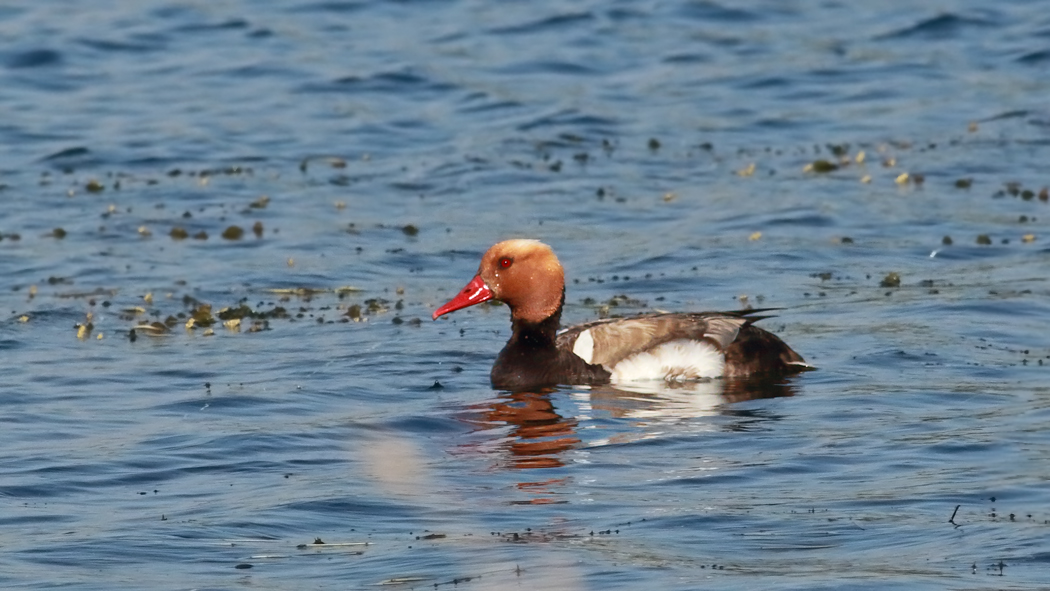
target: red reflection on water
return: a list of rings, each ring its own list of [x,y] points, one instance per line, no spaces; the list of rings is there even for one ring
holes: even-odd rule
[[[512,432],[500,447],[509,452],[510,467],[516,469],[550,468],[565,465],[559,455],[578,445],[580,441],[575,432],[579,422],[575,419],[562,417],[554,407],[548,392],[516,392],[505,393],[484,408],[474,407],[481,412],[481,417],[474,422],[485,428],[491,428],[496,425],[507,425],[512,427]]]
[[[565,486],[570,483],[572,479],[568,478],[556,478],[537,482],[521,482],[516,485],[518,489],[535,495],[552,494],[554,490]],[[524,501],[512,501],[512,504],[532,504],[536,505],[547,504],[565,504],[569,501],[551,496],[538,496]]]

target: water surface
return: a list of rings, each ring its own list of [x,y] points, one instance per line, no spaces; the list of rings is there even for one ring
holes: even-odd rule
[[[0,584],[6,588],[133,589],[329,588],[600,589],[1041,588],[1050,554],[1048,269],[1046,171],[1050,150],[1050,17],[1037,2],[857,5],[831,2],[348,2],[13,2],[0,9],[0,339]],[[563,387],[551,392],[508,394],[488,387],[488,368],[509,332],[506,307],[477,307],[431,323],[429,313],[468,281],[489,244],[508,237],[535,237],[554,245],[569,275],[566,321],[645,311],[778,307],[778,317],[762,321],[820,369],[778,383],[629,389]],[[183,327],[200,305],[248,311],[238,327]],[[168,320],[172,328],[158,337],[134,326]],[[822,174],[806,168],[823,159],[839,168]],[[245,231],[240,240],[222,238],[231,225]]]

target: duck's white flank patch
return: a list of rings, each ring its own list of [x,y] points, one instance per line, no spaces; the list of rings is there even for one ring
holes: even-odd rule
[[[585,362],[590,364],[593,357],[594,341],[589,329],[581,332],[578,336],[573,347],[573,353],[579,357]]]
[[[721,377],[724,372],[725,362],[723,352],[709,342],[683,339],[667,342],[648,351],[630,356],[611,368],[611,382],[616,383],[641,380],[657,380],[676,381],[693,379]]]

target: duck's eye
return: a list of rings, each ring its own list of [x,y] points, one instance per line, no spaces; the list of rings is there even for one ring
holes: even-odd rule
[[[511,258],[502,258],[500,261],[500,267],[505,269],[510,267],[513,261]]]

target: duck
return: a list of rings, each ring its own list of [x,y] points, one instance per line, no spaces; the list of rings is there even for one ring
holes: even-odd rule
[[[513,392],[566,385],[587,385],[616,384],[646,380],[673,382],[785,375],[814,368],[777,336],[753,325],[772,309],[713,312],[651,313],[622,318],[606,318],[564,328],[560,325],[565,299],[565,273],[551,246],[534,239],[511,239],[494,244],[482,257],[477,274],[456,296],[433,312],[433,320],[457,310],[498,299],[510,308],[512,334],[491,368],[490,380],[494,388]]]

